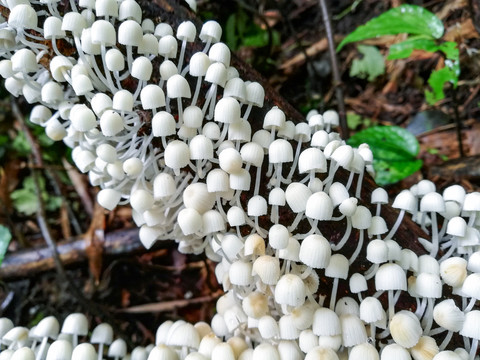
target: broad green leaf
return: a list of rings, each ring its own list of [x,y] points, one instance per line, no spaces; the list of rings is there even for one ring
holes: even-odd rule
[[[267,45],[268,43],[268,33],[265,31],[259,28],[257,32],[251,35],[243,37],[243,45],[253,47],[262,47]]]
[[[416,171],[421,167],[422,161],[415,158],[419,152],[419,145],[417,139],[413,135],[403,128],[395,126],[375,126],[356,133],[349,139],[348,143],[353,146],[358,146],[363,143],[369,144],[374,157],[374,166],[376,173],[376,183],[383,185],[396,182],[402,179]]]
[[[455,88],[458,81],[458,77],[454,69],[447,67],[443,68],[432,72],[428,80],[428,82],[431,87],[433,91],[426,90],[425,93],[427,102],[431,105],[435,104],[436,102],[445,98],[444,89],[444,85],[448,82],[452,83]]]
[[[391,45],[389,50],[389,54],[386,60],[390,60],[401,59],[406,58],[410,56],[414,50],[422,50],[430,52],[435,52],[439,50],[439,46],[435,42],[433,39],[422,37],[411,37],[404,41]]]
[[[373,164],[376,175],[375,176],[375,180],[377,184],[382,186],[395,183],[409,176],[420,169],[422,165],[422,161],[418,159],[407,161],[399,161],[387,162],[382,160],[376,161]]]
[[[368,81],[372,81],[378,76],[384,74],[385,70],[385,66],[383,56],[375,46],[358,45],[358,49],[363,55],[363,59],[354,59],[351,66],[350,71],[350,76],[356,76],[362,78],[368,78]]]
[[[0,265],[2,263],[12,237],[12,236],[8,228],[2,225],[0,225]]]
[[[345,37],[336,50],[340,51],[343,46],[349,43],[381,36],[386,35],[393,35],[403,33],[418,35],[424,35],[438,39],[443,35],[444,29],[443,25],[440,19],[432,13],[420,6],[404,4],[396,8],[393,8],[373,19],[361,26]]]

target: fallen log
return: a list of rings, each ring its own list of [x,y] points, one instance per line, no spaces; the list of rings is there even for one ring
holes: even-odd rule
[[[4,259],[0,271],[0,278],[7,280],[31,276],[40,272],[51,270],[55,267],[51,249],[47,246],[43,247],[23,250],[8,254]],[[138,229],[130,229],[111,232],[105,235],[105,239],[102,244],[105,255],[124,255],[142,251],[146,251],[138,238]],[[87,243],[83,237],[79,237],[72,241],[62,241],[57,243],[57,249],[61,260],[64,265],[70,265],[77,264],[87,261],[87,256],[86,251]]]

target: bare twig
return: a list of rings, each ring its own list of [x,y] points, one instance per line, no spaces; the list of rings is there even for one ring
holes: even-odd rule
[[[12,101],[11,104],[12,112],[19,123],[32,150],[32,154],[34,161],[34,167],[44,169],[46,175],[49,179],[54,191],[55,195],[60,196],[62,200],[62,204],[67,210],[69,216],[69,220],[74,230],[77,235],[82,233],[82,230],[72,209],[61,190],[61,182],[56,172],[51,170],[44,166],[41,149],[38,143],[25,122],[23,114],[20,111],[16,102]]]
[[[473,24],[477,32],[480,34],[480,1],[478,0],[468,0],[468,3],[471,16]]]
[[[144,304],[123,309],[119,309],[118,312],[129,313],[146,313],[171,312],[176,309],[185,307],[191,305],[197,304],[201,304],[215,300],[223,294],[223,291],[220,290],[210,295],[188,299],[183,299],[164,302]]]
[[[93,209],[94,207],[92,199],[88,191],[88,187],[84,180],[84,176],[81,175],[78,170],[74,167],[64,158],[62,158],[62,163],[79,197],[83,205],[85,210],[90,217],[94,216],[93,215]]]
[[[459,151],[460,156],[461,158],[465,157],[465,154],[463,149],[462,134],[461,132],[462,124],[459,113],[458,108],[459,105],[457,97],[457,89],[455,88],[453,89],[452,90],[452,94],[454,113],[455,117],[456,129],[457,140]]]
[[[43,200],[39,183],[39,171],[36,167],[43,167],[43,162],[38,144],[34,140],[25,123],[16,103],[12,102],[12,109],[20,121],[27,135],[27,139],[34,150],[30,160],[37,166],[31,166],[33,180],[36,191],[37,200],[39,205],[37,212],[37,220],[41,233],[51,252],[56,271],[61,281],[67,284],[70,291],[74,298],[87,310],[93,314],[107,320],[114,328],[115,332],[121,334],[122,332],[115,319],[109,313],[106,309],[95,303],[87,299],[71,280],[68,276],[59,255],[56,243],[53,238],[51,231],[46,219],[45,205]],[[132,341],[127,336],[126,340],[130,347],[133,345]]]
[[[342,88],[341,86],[342,84],[340,75],[338,61],[336,55],[335,45],[332,27],[330,17],[329,11],[325,0],[319,0],[322,13],[323,21],[325,26],[326,34],[328,41],[328,45],[331,62],[333,77],[333,85],[335,89],[336,97],[338,105],[338,111],[340,119],[340,126],[341,134],[343,139],[347,140],[349,136],[349,131],[346,120],[346,114]]]

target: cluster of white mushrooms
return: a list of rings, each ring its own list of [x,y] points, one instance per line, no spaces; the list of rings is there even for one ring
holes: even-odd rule
[[[47,135],[73,148],[72,157],[79,170],[88,174],[91,184],[101,187],[97,201],[108,210],[130,202],[143,244],[149,249],[157,240],[174,239],[183,253],[203,253],[217,263],[216,275],[226,294],[217,301],[217,313],[210,323],[165,322],[158,328],[155,346],[134,349],[128,356],[123,341],[112,342],[112,330],[101,336],[94,329],[89,342],[100,345],[77,344],[77,335],[85,336],[89,328],[79,313],[66,318],[60,335],[57,319],[47,317],[33,330],[15,327],[4,318],[0,324],[3,350],[0,359],[84,359],[108,357],[137,359],[240,360],[414,359],[418,360],[475,359],[480,335],[480,312],[475,305],[480,296],[480,192],[468,193],[456,184],[438,194],[433,183],[425,180],[397,195],[391,206],[399,210],[397,222],[388,225],[382,216],[382,207],[390,206],[386,191],[378,187],[369,198],[361,198],[364,171],[372,172],[372,154],[366,143],[357,149],[346,144],[334,130],[339,120],[335,111],[309,113],[305,122],[293,124],[277,106],[266,112],[262,129],[253,132],[249,120],[252,108],[264,106],[264,90],[258,82],[243,81],[231,63],[231,52],[220,40],[222,30],[216,21],[206,21],[199,33],[191,21],[182,22],[175,30],[167,23],[154,24],[150,19],[142,19],[142,11],[136,0],[70,0],[67,11],[58,9],[56,1],[0,0],[3,9],[0,27],[0,72],[10,93],[35,104],[29,120],[44,127]],[[428,233],[428,239],[417,239],[425,249],[425,256],[402,247],[394,240],[406,212]],[[333,242],[324,230],[336,222],[345,223],[344,234]],[[338,182],[338,169],[349,173],[346,183]],[[70,324],[74,319],[82,324],[78,328]],[[364,266],[353,266],[361,257]],[[49,339],[56,339],[47,351]],[[104,344],[111,345],[104,355]]]

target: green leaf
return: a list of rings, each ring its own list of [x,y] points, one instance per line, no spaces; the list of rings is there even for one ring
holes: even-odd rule
[[[344,38],[337,48],[339,52],[343,46],[349,43],[381,36],[386,35],[393,35],[403,33],[418,35],[424,35],[438,39],[443,35],[444,29],[443,25],[440,19],[434,14],[419,6],[405,4],[391,9],[366,23],[365,25],[360,26],[355,30]]]
[[[29,189],[23,188],[13,191],[10,195],[10,197],[13,202],[13,205],[17,211],[27,215],[32,215],[36,213],[39,207],[38,200],[36,194]]]
[[[13,150],[15,150],[18,154],[22,156],[26,156],[30,154],[31,152],[31,147],[23,132],[19,132],[15,138],[14,138],[12,143],[11,145]]]
[[[0,225],[0,265],[2,263],[12,237],[12,236],[8,228],[2,225]]]
[[[258,28],[258,32],[248,36],[245,36],[243,40],[243,45],[251,47],[262,47],[267,45],[269,40],[268,39],[268,33],[262,29]]]
[[[376,172],[375,181],[381,185],[390,184],[398,181],[408,176],[419,169],[422,165],[422,161],[416,158],[419,152],[419,145],[417,139],[409,132],[401,127],[393,126],[375,126],[356,133],[349,139],[348,143],[353,146],[358,146],[363,143],[368,143],[374,156],[374,168]]]
[[[439,50],[439,46],[435,42],[433,39],[422,37],[411,37],[404,41],[391,45],[389,50],[389,54],[386,60],[390,60],[401,59],[406,58],[410,56],[414,50],[422,50],[430,52],[435,52]]]
[[[443,68],[432,72],[428,80],[428,82],[431,87],[433,91],[426,90],[425,94],[427,102],[431,105],[435,104],[436,102],[445,98],[444,90],[444,85],[448,82],[452,83],[455,88],[458,81],[458,77],[454,69],[447,67]]]
[[[10,197],[16,210],[26,215],[33,215],[39,210],[39,204],[33,177],[26,177],[22,184],[24,186],[20,189],[13,191],[10,195]],[[58,209],[61,205],[61,198],[57,196],[51,195],[45,190],[45,182],[44,178],[39,177],[38,180],[40,190],[43,201],[44,201],[46,210],[51,211]]]
[[[353,130],[357,128],[358,126],[362,124],[362,116],[352,112],[347,112],[347,114],[346,116],[348,128]]]
[[[372,81],[378,76],[384,74],[385,70],[384,60],[382,55],[379,51],[375,46],[358,45],[358,49],[363,55],[363,59],[354,59],[351,66],[350,71],[350,76],[356,76],[362,78],[368,78],[368,81]]]
[[[375,180],[377,184],[382,186],[395,183],[407,177],[420,169],[422,165],[422,160],[416,159],[415,160],[403,161],[398,161],[388,162],[381,160],[374,162],[374,169],[376,173]]]
[[[238,38],[236,32],[236,16],[235,14],[231,14],[228,18],[226,22],[225,29],[225,41],[229,48],[233,50],[237,49],[237,44]]]
[[[453,60],[455,61],[459,61],[459,50],[457,44],[457,43],[449,41],[448,42],[444,42],[438,46],[438,50],[443,52],[445,55],[447,59]]]

